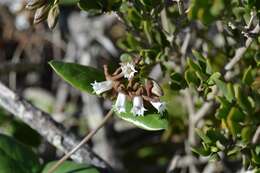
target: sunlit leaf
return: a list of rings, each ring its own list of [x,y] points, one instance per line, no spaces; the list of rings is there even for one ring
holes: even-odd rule
[[[92,67],[86,66],[81,65],[73,63],[69,63],[58,61],[52,61],[48,64],[50,64],[57,74],[74,87],[82,91],[84,91],[93,94],[93,90],[91,84],[92,83],[95,81],[99,82],[100,81],[104,81],[105,79],[103,72],[99,70]]]

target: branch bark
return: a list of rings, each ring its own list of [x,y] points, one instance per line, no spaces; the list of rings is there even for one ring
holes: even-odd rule
[[[257,144],[258,140],[259,142],[260,132],[260,126],[258,126],[254,135],[252,139],[252,143],[255,144]]]
[[[72,134],[65,131],[64,127],[53,120],[50,115],[40,110],[32,105],[12,91],[0,82],[0,105],[15,116],[20,119],[34,129],[48,141],[58,149],[65,153],[66,153],[73,149],[73,147],[77,145],[80,141],[76,136]],[[111,171],[110,166],[104,161],[86,145],[84,146],[74,153],[71,157],[75,162],[84,163],[88,163],[105,170]]]

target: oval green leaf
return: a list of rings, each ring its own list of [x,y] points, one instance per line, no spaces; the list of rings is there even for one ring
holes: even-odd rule
[[[166,129],[168,126],[168,121],[165,115],[161,115],[157,113],[145,113],[144,116],[136,116],[131,113],[132,103],[128,101],[127,100],[126,107],[126,111],[125,113],[121,113],[115,112],[118,117],[137,126],[137,127],[141,128],[145,130],[154,131]]]
[[[81,10],[86,11],[92,14],[97,14],[101,13],[103,8],[104,4],[103,5],[104,2],[100,0],[94,1],[79,0],[78,5],[78,6]]]
[[[86,164],[78,164],[71,161],[66,161],[58,167],[54,172],[55,173],[100,173],[97,168],[94,167]],[[42,172],[43,173],[47,173],[52,166],[57,162],[55,161],[48,163],[44,168]]]
[[[69,63],[53,60],[54,61],[50,61],[49,63],[51,66],[59,76],[63,78],[66,82],[70,83],[72,86],[82,91],[89,92],[87,93],[93,94],[93,90],[91,84],[92,83],[95,81],[104,81],[105,79],[103,72],[95,68],[87,66],[85,66],[73,63]]]

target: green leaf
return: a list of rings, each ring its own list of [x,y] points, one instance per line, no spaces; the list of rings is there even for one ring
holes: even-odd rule
[[[224,135],[219,132],[218,130],[211,128],[207,130],[206,134],[208,138],[213,142],[211,143],[216,143],[218,141],[222,143],[222,144],[226,144],[227,142],[227,140]]]
[[[133,60],[132,56],[130,54],[124,53],[120,56],[120,61],[123,63],[131,63]]]
[[[202,70],[200,66],[192,60],[190,59],[188,59],[187,62],[190,68],[191,68],[195,71],[201,72]]]
[[[235,146],[235,147],[227,152],[227,155],[230,156],[237,154],[240,152],[241,152],[241,148],[237,146]]]
[[[38,173],[41,167],[40,166],[38,159],[34,153],[26,146],[7,136],[2,134],[0,134],[0,171],[4,173]]]
[[[200,53],[197,51],[193,49],[192,52],[194,56],[195,56],[197,60],[204,62],[205,62],[206,58]]]
[[[192,152],[193,152],[199,155],[204,156],[205,156],[205,157],[210,155],[211,153],[210,149],[205,149],[202,147],[200,148],[191,148]]]
[[[225,8],[225,4],[224,4],[223,0],[215,0],[210,10],[210,11],[213,16],[217,16],[221,14],[222,10]]]
[[[225,144],[224,146],[219,140],[217,141],[216,142],[216,146],[219,150],[224,151],[226,147],[225,148]]]
[[[207,25],[211,24],[213,22],[217,19],[220,18],[223,13],[221,12],[225,9],[226,3],[227,5],[229,1],[219,0],[210,1],[204,0],[192,0],[191,3],[190,9],[188,13],[188,17],[191,19],[195,20],[196,19],[200,20],[201,22]]]
[[[172,73],[170,77],[171,77],[172,80],[170,85],[173,90],[175,90],[184,89],[187,85],[186,81],[184,79],[180,73],[175,72],[173,73]]]
[[[242,80],[243,83],[249,85],[250,86],[254,81],[254,77],[252,73],[252,67],[250,67],[252,66],[248,67],[244,73]]]
[[[100,81],[104,81],[105,79],[103,72],[99,70],[92,67],[86,66],[81,65],[73,63],[68,63],[54,60],[48,63],[51,65],[51,66],[59,76],[63,78],[65,81],[69,83],[74,87],[82,91],[89,92],[87,93],[93,94],[93,90],[91,84],[92,83],[95,81],[100,82]]]
[[[207,81],[208,85],[212,85],[216,82],[213,81],[215,81],[221,77],[221,74],[218,72],[216,72],[212,74]]]
[[[240,85],[234,85],[236,100],[237,98],[237,102],[242,109],[248,113],[250,113],[253,109],[251,104],[248,98],[241,88]]]
[[[54,173],[100,173],[100,171],[96,168],[92,166],[85,164],[78,164],[71,161],[65,161],[64,163],[60,165]],[[47,173],[50,168],[57,162],[55,161],[48,163],[44,168],[42,172],[43,173]]]
[[[94,0],[96,1],[88,0],[79,0],[78,5],[80,9],[86,11],[90,13],[97,14],[98,14],[105,11],[108,12],[106,11],[118,10],[120,7],[122,2],[120,1],[122,0]]]
[[[195,50],[192,50],[192,52],[194,56],[197,60],[199,65],[200,65],[202,72],[206,74],[206,73],[208,74],[212,74],[213,70],[210,63],[209,59],[205,57],[199,52]]]
[[[212,153],[209,158],[209,161],[216,162],[214,161],[219,161],[220,160],[220,156],[216,153]]]
[[[256,164],[259,164],[260,166],[260,156],[257,150],[259,150],[259,146],[256,146],[255,150],[251,150],[252,157],[252,161]]]
[[[210,148],[211,152],[215,153],[219,151],[219,148],[214,146],[211,146]]]
[[[126,113],[120,113],[116,112],[116,115],[120,118],[133,124],[140,128],[151,131],[154,131],[166,129],[168,126],[168,121],[165,116],[166,115],[161,115],[157,113],[147,113],[145,112],[144,116],[136,116],[131,113],[132,103],[128,101],[126,103]]]
[[[197,76],[193,70],[188,69],[188,70],[185,71],[185,79],[189,85],[194,84],[195,86],[199,86],[200,85],[200,81]]]
[[[149,44],[151,45],[153,43],[152,34],[152,29],[151,22],[146,21],[142,21],[142,23],[144,31],[145,34]]]
[[[196,129],[196,132],[197,134],[203,141],[204,142],[207,144],[211,144],[212,142],[212,140],[200,129]]]
[[[212,80],[216,81],[215,82],[217,86],[221,91],[224,97],[226,97],[227,100],[231,103],[234,99],[234,93],[233,88],[231,84],[227,84],[221,80],[216,78]]]
[[[241,132],[241,134],[242,142],[246,144],[249,143],[252,135],[252,127],[250,126],[246,126],[245,128],[244,126]]]
[[[80,0],[78,3],[79,8],[82,10],[87,11],[91,13],[98,14],[96,13],[101,13],[103,8],[103,4],[102,0],[90,1],[84,0]]]
[[[232,107],[227,117],[227,124],[230,131],[233,136],[237,136],[236,135],[241,132],[242,128],[241,123],[242,122],[244,121],[245,115],[236,107]]]
[[[233,105],[229,103],[226,99],[227,98],[221,97],[217,97],[218,101],[220,102],[220,106],[217,110],[216,113],[216,117],[219,119],[226,119],[230,110],[232,106]]]
[[[128,33],[127,33],[125,37],[121,39],[119,39],[117,43],[120,48],[128,52],[139,50],[141,49],[140,42],[138,38],[136,38],[132,35]]]

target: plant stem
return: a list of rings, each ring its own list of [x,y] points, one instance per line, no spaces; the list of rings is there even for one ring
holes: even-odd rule
[[[58,162],[49,169],[48,173],[54,173],[55,170],[65,161],[75,152],[86,143],[101,129],[113,114],[113,110],[111,109],[106,115],[98,127],[90,132],[82,141],[69,152],[62,157]]]

